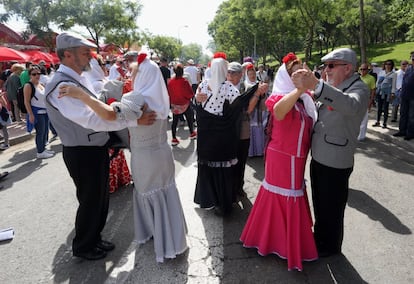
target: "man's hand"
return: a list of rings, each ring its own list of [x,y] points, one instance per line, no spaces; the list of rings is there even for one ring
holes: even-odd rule
[[[142,116],[138,119],[137,120],[138,125],[151,125],[155,122],[157,114],[153,111],[149,111],[151,112],[143,112]]]

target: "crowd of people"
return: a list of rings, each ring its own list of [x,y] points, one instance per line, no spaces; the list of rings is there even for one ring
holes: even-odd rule
[[[274,77],[260,64],[257,70],[251,58],[245,58],[242,63],[228,61],[225,52],[216,52],[207,69],[201,71],[190,58],[185,64],[176,61],[171,72],[165,57],[156,63],[143,52],[131,52],[119,58],[108,68],[102,60],[91,56],[93,44],[76,34],[62,33],[56,37],[57,55],[62,63],[43,84],[41,66],[13,65],[4,87],[8,101],[1,96],[1,106],[11,105],[13,110],[10,120],[22,121],[12,88],[24,86],[27,127],[36,128],[37,158],[50,158],[55,154],[47,148],[49,126],[60,139],[64,163],[74,183],[78,202],[72,251],[74,256],[89,260],[103,259],[116,245],[101,235],[107,219],[110,192],[133,181],[133,192],[135,241],[142,244],[153,238],[156,262],[174,258],[187,250],[187,227],[175,179],[174,157],[171,146],[178,146],[177,127],[179,120],[188,121],[188,138],[197,141],[197,178],[194,187],[194,203],[223,217],[232,214],[233,204],[246,197],[244,190],[244,172],[248,157],[262,156],[265,163],[265,175],[240,237],[243,246],[256,249],[260,255],[275,254],[287,260],[287,270],[303,270],[303,262],[341,253],[344,230],[344,215],[348,194],[349,179],[353,171],[355,149],[365,137],[369,111],[377,104],[377,126],[387,127],[389,106],[393,108],[391,121],[399,120],[399,132],[394,134],[409,140],[414,137],[413,68],[406,60],[401,62],[400,70],[396,71],[392,60],[385,61],[381,72],[373,73],[368,63],[358,64],[355,52],[347,48],[336,49],[321,58],[323,65],[320,72],[311,71],[294,53],[286,54]],[[130,171],[123,151],[112,147],[109,131],[119,133],[127,129],[127,147],[131,150]],[[304,175],[309,152],[311,152],[310,181],[314,215],[313,221]],[[2,120],[3,136],[7,144],[7,123]],[[172,138],[169,144],[167,136],[170,114]],[[24,84],[19,81],[28,74]]]

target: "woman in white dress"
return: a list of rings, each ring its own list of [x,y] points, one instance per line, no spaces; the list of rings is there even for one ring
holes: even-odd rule
[[[133,91],[122,96],[121,102],[115,102],[108,106],[85,93],[79,88],[72,86],[66,86],[60,89],[62,96],[68,95],[80,99],[105,119],[121,119],[132,120],[140,118],[144,111],[153,110],[156,114],[155,122],[151,125],[141,125],[129,128],[131,152],[131,170],[135,188],[133,196],[134,202],[134,213],[135,239],[140,244],[144,243],[153,238],[156,257],[157,262],[163,262],[165,258],[174,258],[187,250],[186,234],[187,228],[180,200],[175,181],[175,168],[171,148],[167,142],[167,120],[169,109],[169,99],[167,90],[158,66],[141,54],[138,58],[138,71],[134,83]]]

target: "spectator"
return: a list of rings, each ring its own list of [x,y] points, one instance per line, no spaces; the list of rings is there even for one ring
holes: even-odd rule
[[[34,125],[36,132],[36,139],[37,159],[45,159],[53,157],[55,153],[54,151],[48,150],[45,147],[48,141],[49,124],[49,120],[46,108],[45,101],[45,87],[40,83],[40,79],[41,71],[38,67],[32,67],[29,69],[30,81],[25,84],[23,89],[25,106],[27,111],[28,121],[27,120],[28,125]],[[33,94],[33,90],[36,92]]]
[[[185,116],[188,124],[190,134],[189,139],[196,139],[197,134],[194,130],[193,120],[194,114],[191,105],[191,100],[194,95],[192,89],[187,81],[183,77],[183,68],[181,64],[177,64],[174,69],[175,75],[168,83],[168,92],[170,99],[171,110],[173,114],[173,119],[171,127],[172,131],[172,138],[171,145],[174,146],[178,145],[180,143],[176,136],[176,131],[179,118],[183,115]]]
[[[398,110],[399,110],[400,102],[401,89],[404,75],[406,70],[408,66],[408,62],[407,60],[403,60],[400,65],[400,69],[396,72],[397,76],[396,81],[396,88],[395,95],[392,99],[392,109],[391,122],[397,122]]]
[[[366,135],[368,120],[368,113],[371,109],[372,103],[374,101],[376,90],[376,83],[375,79],[372,75],[368,74],[368,66],[366,63],[362,63],[360,67],[360,77],[363,82],[367,85],[370,91],[370,97],[367,111],[361,123],[360,130],[358,137],[358,141],[362,141],[365,139]]]
[[[384,75],[380,77],[377,83],[377,100],[378,104],[377,115],[377,121],[373,125],[374,128],[380,126],[380,122],[382,113],[384,114],[384,119],[382,127],[387,129],[387,124],[389,108],[389,104],[391,99],[391,97],[395,95],[396,85],[396,80],[397,76],[393,69],[394,69],[394,64],[393,60],[386,60],[384,63],[385,68],[384,71],[385,71]]]
[[[16,63],[12,65],[11,70],[12,73],[8,78],[6,82],[6,86],[7,96],[8,100],[11,105],[12,109],[12,113],[14,114],[14,121],[20,122],[22,121],[21,116],[21,112],[18,106],[17,97],[17,91],[21,86],[20,78],[20,74],[23,72],[24,68],[25,67],[20,64]]]
[[[392,136],[399,137],[404,137],[405,140],[410,140],[414,138],[414,65],[414,51],[410,53],[412,63],[406,70],[405,75],[403,79],[401,91],[401,105],[400,114],[399,131]]]

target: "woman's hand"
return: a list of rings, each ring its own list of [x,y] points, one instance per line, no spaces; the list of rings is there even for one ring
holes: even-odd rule
[[[35,117],[33,113],[29,114],[29,122],[32,124],[34,124],[35,120]]]
[[[70,85],[63,85],[59,87],[59,93],[58,97],[61,98],[67,96],[81,100],[85,98],[85,96],[88,97],[90,96],[81,88],[76,86]]]
[[[207,94],[203,93],[197,93],[196,96],[196,101],[199,103],[205,102],[207,99]]]

